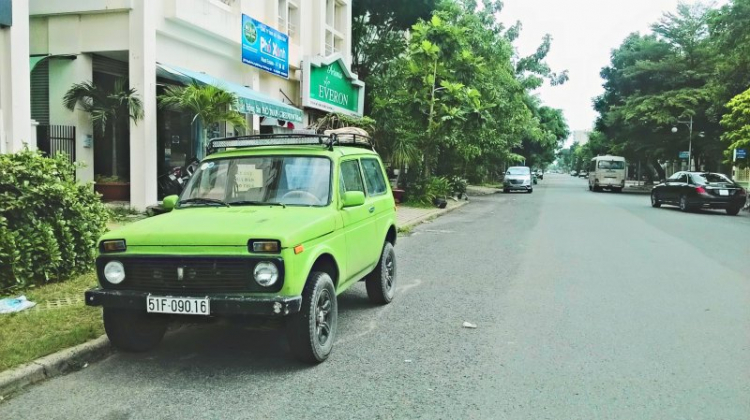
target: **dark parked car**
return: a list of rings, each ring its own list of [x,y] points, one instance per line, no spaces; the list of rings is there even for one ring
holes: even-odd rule
[[[675,205],[685,212],[700,208],[725,209],[728,215],[737,215],[747,200],[747,192],[724,174],[705,172],[677,172],[665,181],[655,186],[651,193],[651,203],[653,207],[659,207],[663,204]]]

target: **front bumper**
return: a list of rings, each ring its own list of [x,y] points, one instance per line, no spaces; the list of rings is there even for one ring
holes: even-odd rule
[[[256,316],[279,317],[300,312],[302,297],[256,297],[209,294],[211,316],[250,315]],[[89,306],[99,306],[146,311],[146,299],[150,294],[161,296],[166,294],[156,294],[148,292],[95,288],[85,292],[85,303]],[[198,297],[196,296],[173,296],[177,297]]]
[[[532,188],[532,185],[525,184],[521,184],[505,183],[503,187],[504,189],[511,190],[528,190]]]

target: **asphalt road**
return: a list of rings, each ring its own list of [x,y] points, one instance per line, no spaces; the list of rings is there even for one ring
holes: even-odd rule
[[[391,306],[372,307],[361,284],[340,297],[339,338],[330,360],[316,367],[306,367],[292,360],[282,334],[225,326],[188,327],[171,333],[159,349],[144,355],[116,354],[83,370],[36,386],[0,406],[1,419],[299,419],[316,418],[349,419],[750,419],[750,214],[733,217],[717,212],[685,214],[668,208],[651,209],[647,195],[587,192],[585,181],[562,175],[548,175],[531,194],[499,194],[478,198],[469,206],[415,229],[409,237],[399,238],[399,294]],[[464,320],[478,325],[477,329],[461,328]]]

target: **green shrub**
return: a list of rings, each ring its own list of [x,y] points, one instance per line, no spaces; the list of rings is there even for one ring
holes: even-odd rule
[[[63,280],[91,269],[96,252],[95,246],[98,238],[105,230],[108,217],[108,212],[90,186],[75,183],[75,166],[64,156],[49,159],[39,153],[26,150],[15,154],[0,155],[0,288],[5,288]]]
[[[410,184],[408,192],[408,201],[412,203],[424,206],[433,206],[435,198],[445,198],[451,195],[452,191],[452,187],[450,182],[447,178],[441,177],[429,177],[431,178],[419,180]]]

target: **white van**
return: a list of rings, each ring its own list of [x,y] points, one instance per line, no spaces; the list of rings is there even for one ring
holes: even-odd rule
[[[603,189],[609,189],[616,192],[621,192],[625,186],[627,164],[625,158],[618,156],[604,155],[606,156],[598,156],[592,159],[589,168],[588,182],[590,191],[600,191]]]

